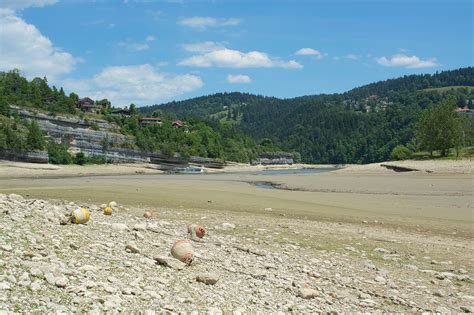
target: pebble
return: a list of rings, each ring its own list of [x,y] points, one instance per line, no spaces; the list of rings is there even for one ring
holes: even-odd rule
[[[129,229],[127,225],[123,223],[113,223],[111,226],[112,229],[117,231],[122,232],[129,230]]]
[[[126,250],[132,253],[140,253],[140,251],[135,242],[131,242],[127,243],[127,244],[125,248]]]
[[[199,282],[203,283],[207,285],[212,285],[216,284],[219,278],[218,277],[216,274],[208,273],[204,274],[200,274],[196,276],[196,281]]]
[[[235,229],[236,227],[236,225],[235,224],[224,222],[226,223],[222,223],[222,229],[227,230]]]
[[[313,289],[307,288],[300,288],[298,292],[298,296],[304,299],[311,299],[319,296],[319,292]]]

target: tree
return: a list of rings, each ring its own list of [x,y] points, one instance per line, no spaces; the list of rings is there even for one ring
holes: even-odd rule
[[[436,106],[431,108],[423,112],[417,127],[417,137],[420,142],[421,148],[428,150],[432,156],[434,150],[440,150],[443,157],[446,156],[450,148],[457,147],[461,144],[462,136],[462,118],[454,111],[455,107],[455,103],[451,100],[447,100]]]
[[[412,154],[412,151],[403,145],[398,145],[392,150],[391,155],[391,160],[405,160],[411,158]]]
[[[43,150],[45,146],[45,143],[42,132],[38,125],[36,121],[32,121],[30,125],[29,124],[27,139],[27,147],[28,149],[37,150]]]

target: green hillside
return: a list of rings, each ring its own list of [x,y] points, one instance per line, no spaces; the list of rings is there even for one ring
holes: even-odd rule
[[[359,87],[342,94],[324,95],[312,95],[288,99],[280,99],[240,93],[222,93],[181,101],[141,108],[142,113],[149,113],[156,110],[181,118],[198,117],[202,119],[214,119],[232,122],[242,131],[257,141],[268,139],[285,150],[301,152],[302,161],[316,163],[366,163],[387,160],[395,147],[401,144],[417,150],[415,127],[423,111],[448,100],[459,106],[470,105],[468,101],[474,99],[473,89],[452,89],[451,86],[474,86],[474,68],[470,67],[428,75],[413,75],[382,81]]]

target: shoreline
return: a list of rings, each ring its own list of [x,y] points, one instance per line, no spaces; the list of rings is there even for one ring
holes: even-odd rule
[[[206,174],[216,174],[245,173],[266,170],[316,169],[325,168],[335,168],[334,174],[391,174],[398,173],[386,167],[387,166],[406,168],[415,170],[409,173],[415,173],[456,174],[474,174],[474,161],[470,159],[463,160],[421,160],[391,161],[374,163],[361,165],[357,164],[336,165],[332,164],[304,164],[280,165],[254,165],[233,163],[222,169],[218,169],[204,168]],[[149,175],[167,174],[159,169],[157,165],[149,164],[118,164],[86,165],[82,166],[76,165],[64,165],[42,164],[19,162],[0,160],[0,178],[45,178],[103,176]]]

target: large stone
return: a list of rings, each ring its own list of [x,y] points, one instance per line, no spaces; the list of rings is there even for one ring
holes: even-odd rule
[[[217,275],[212,273],[207,273],[205,274],[201,274],[197,275],[196,280],[198,282],[205,283],[203,284],[210,285],[214,285],[218,280],[219,279]]]
[[[319,292],[313,289],[309,288],[300,288],[298,292],[298,296],[304,299],[312,299],[319,296],[320,295]]]
[[[111,226],[112,229],[116,231],[121,232],[128,231],[129,229],[127,225],[123,223],[113,223]]]
[[[154,258],[157,263],[166,267],[171,268],[177,270],[181,270],[185,268],[186,264],[179,261],[170,257],[166,256],[156,256]]]
[[[131,242],[127,243],[127,244],[125,248],[128,252],[135,253],[140,253],[140,251],[135,242]]]

